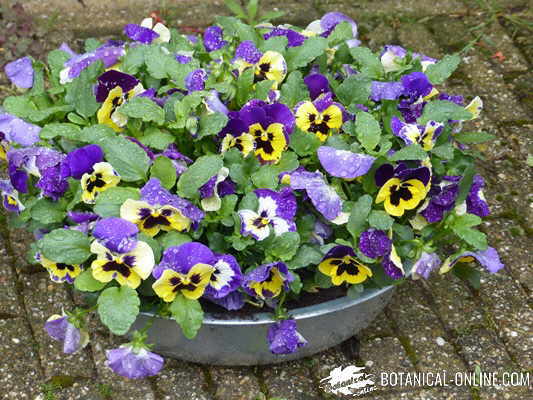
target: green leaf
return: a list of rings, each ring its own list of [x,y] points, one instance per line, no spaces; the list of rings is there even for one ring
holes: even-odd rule
[[[249,1],[246,8],[248,16],[252,21],[254,21],[257,14],[258,8],[258,0],[249,0]]]
[[[445,55],[440,61],[435,64],[432,64],[428,66],[425,72],[426,75],[432,84],[442,84],[445,80],[449,78],[456,69],[461,61],[460,55],[455,54],[453,55]]]
[[[328,37],[328,44],[330,48],[332,48],[337,45],[344,43],[345,41],[353,38],[353,33],[351,24],[346,21],[343,21],[335,26],[335,28]]]
[[[65,113],[73,110],[73,107],[70,105],[64,105],[60,106],[49,107],[41,110],[32,110],[28,112],[28,119],[33,122],[41,122],[56,114]]]
[[[226,124],[228,120],[228,116],[218,112],[202,115],[199,122],[199,129],[197,139],[200,139],[207,136],[212,136],[218,134]]]
[[[138,181],[146,179],[146,175],[150,164],[150,160],[145,151],[138,145],[121,136],[107,137],[98,142],[104,151],[106,160],[110,163],[121,177],[121,180],[128,182]]]
[[[427,158],[428,154],[424,151],[420,145],[416,144],[412,144],[399,150],[389,157],[390,162],[391,161],[414,160],[423,160]]]
[[[139,138],[142,144],[151,148],[158,150],[163,150],[167,148],[169,144],[173,143],[175,139],[173,135],[167,132],[162,131],[155,127],[150,127],[145,131],[143,136]]]
[[[126,102],[118,108],[119,111],[131,118],[138,118],[145,122],[154,122],[159,125],[163,124],[165,120],[165,114],[163,108],[147,97],[142,97],[136,96]]]
[[[125,187],[112,187],[99,194],[96,199],[94,210],[96,213],[103,217],[120,217],[120,206],[128,199],[139,200],[140,198],[139,190],[135,188]]]
[[[64,100],[73,105],[77,113],[87,118],[93,116],[99,108],[100,104],[96,100],[93,88],[96,78],[103,72],[103,65],[101,61],[97,61],[82,71],[80,75],[67,85],[67,94]]]
[[[144,242],[148,244],[150,248],[151,248],[154,255],[155,263],[159,263],[162,253],[162,249],[160,244],[157,240],[146,234],[142,232],[138,234],[138,236],[139,240]]]
[[[372,197],[366,194],[359,198],[352,208],[350,214],[348,222],[346,227],[354,239],[357,240],[359,236],[364,230],[366,226],[368,216],[370,212],[372,205]]]
[[[160,79],[169,78],[167,62],[172,61],[172,57],[169,57],[162,49],[159,45],[151,45],[146,48],[144,57],[148,72],[153,78]]]
[[[368,151],[372,150],[379,144],[381,135],[381,129],[378,121],[369,113],[361,111],[357,113],[355,128],[357,137],[365,149]]]
[[[300,238],[298,232],[287,232],[275,237],[268,251],[272,256],[283,261],[287,261],[294,257],[297,252],[299,248],[300,242]]]
[[[57,83],[59,83],[59,75],[60,71],[64,68],[64,63],[72,57],[67,53],[61,50],[56,49],[50,52],[47,57],[48,65],[50,69],[53,79]]]
[[[223,165],[221,157],[217,155],[206,155],[198,158],[179,178],[177,188],[178,188],[178,192],[182,197],[193,198],[198,196],[198,189],[209,180],[212,176],[216,175]]]
[[[87,292],[93,292],[102,290],[107,284],[96,280],[92,275],[92,269],[87,269],[77,276],[74,282],[74,285],[77,290]]]
[[[171,312],[172,316],[180,326],[185,337],[192,340],[196,335],[202,324],[204,316],[202,308],[198,300],[193,300],[185,298],[182,294],[179,294],[171,304],[168,310]]]
[[[371,93],[371,79],[359,74],[348,76],[336,89],[335,92],[337,96],[342,103],[347,105],[354,104],[363,104],[367,102]]]
[[[38,243],[38,248],[46,258],[56,262],[68,264],[81,264],[88,258],[91,256],[90,247],[90,240],[85,234],[77,230],[61,229],[56,229],[44,236]]]
[[[176,181],[177,177],[177,173],[175,168],[172,162],[169,158],[163,156],[159,156],[154,161],[150,170],[150,177],[159,179],[161,183],[165,188],[169,189],[173,187]]]
[[[20,118],[27,119],[29,115],[32,111],[36,110],[36,107],[27,96],[10,96],[5,98],[3,105],[7,113],[14,115]]]
[[[163,234],[159,236],[158,235],[158,239],[162,248],[165,249],[170,248],[168,247],[178,246],[184,243],[191,242],[192,240],[188,235],[175,231],[171,231]]]
[[[368,221],[371,227],[382,230],[386,231],[391,228],[395,220],[384,211],[380,210],[372,210],[368,218]]]
[[[106,125],[98,124],[83,128],[81,132],[76,140],[86,143],[96,143],[103,140],[107,138],[112,138],[116,137],[116,135],[112,128]]]
[[[71,140],[77,140],[80,134],[81,130],[79,126],[74,124],[68,123],[51,123],[44,126],[41,130],[39,134],[42,139],[53,139],[59,136]]]
[[[252,68],[248,68],[240,74],[237,80],[237,85],[236,100],[239,106],[244,105],[250,97],[252,89],[254,78],[254,71]]]
[[[359,298],[363,293],[364,291],[364,285],[360,284],[353,284],[352,286],[351,284],[347,291],[347,296],[353,299]]]
[[[286,61],[288,66],[288,70],[292,71],[306,66],[316,58],[323,54],[328,46],[328,42],[327,39],[317,36],[306,39],[302,45],[290,48],[286,54]]]
[[[474,164],[470,164],[464,171],[462,174],[462,177],[459,183],[459,191],[456,200],[455,204],[462,204],[465,200],[469,192],[472,185],[475,172],[475,168]]]
[[[296,269],[306,267],[310,265],[318,265],[321,261],[324,255],[315,247],[310,245],[304,244],[298,250],[296,254],[287,264],[289,269]]]
[[[148,46],[144,45],[138,45],[134,47],[129,47],[128,50],[124,56],[121,61],[121,71],[133,75],[137,74],[141,68],[145,63],[145,53]]]
[[[102,323],[107,326],[112,333],[118,335],[123,335],[127,333],[135,320],[139,312],[140,301],[136,291],[128,286],[123,286],[119,287],[110,287],[104,290],[100,295],[97,302],[98,306],[97,310]]]
[[[303,100],[307,97],[308,90],[303,80],[302,73],[299,71],[292,71],[289,75],[285,82],[281,87],[281,95],[280,102],[287,105],[291,109],[299,102]]]
[[[465,144],[473,144],[482,143],[494,140],[497,136],[484,132],[461,132],[454,135],[453,134],[453,138],[460,143]]]
[[[468,265],[460,262],[454,266],[452,270],[455,275],[461,279],[469,283],[474,289],[479,290],[481,285],[481,274],[479,270]]]
[[[224,3],[227,8],[235,15],[240,18],[245,18],[246,14],[245,14],[244,10],[236,0],[224,0]]]
[[[468,120],[472,118],[472,114],[463,107],[449,101],[439,100],[435,100],[428,102],[425,107],[422,115],[418,122],[419,124],[424,125],[431,120],[438,122],[445,123],[449,120]]]
[[[46,198],[40,198],[31,208],[31,218],[44,224],[48,224],[59,223],[63,221],[65,217],[65,201],[60,201],[54,202]]]
[[[270,51],[275,51],[283,55],[287,49],[288,41],[287,37],[283,36],[273,36],[267,40],[262,43],[259,49],[263,53]]]
[[[455,216],[451,225],[451,228],[454,232],[458,236],[467,243],[479,250],[486,250],[487,246],[488,246],[486,236],[485,234],[471,227],[481,224],[482,221],[481,218],[475,215],[469,213],[459,216]]]
[[[431,151],[432,153],[445,160],[449,160],[453,159],[454,155],[454,148],[452,144],[448,142],[442,145],[434,147]]]
[[[290,148],[294,150],[299,156],[314,155],[316,151],[321,145],[321,141],[317,138],[315,134],[302,131],[296,127],[291,136],[291,139],[289,144]]]
[[[350,49],[350,53],[356,62],[360,67],[360,71],[362,74],[372,78],[381,78],[384,74],[384,70],[382,64],[380,60],[369,48],[363,47],[354,47]]]

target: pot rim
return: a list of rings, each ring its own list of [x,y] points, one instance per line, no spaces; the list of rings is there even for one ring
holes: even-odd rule
[[[296,320],[301,320],[315,317],[335,311],[340,311],[366,301],[382,294],[394,288],[394,284],[378,289],[368,289],[360,296],[353,299],[347,296],[342,297],[317,304],[293,309],[288,313]],[[242,317],[227,319],[218,318],[215,316],[223,313],[205,313],[203,323],[203,325],[229,326],[258,325],[271,324],[277,322],[272,318],[271,313],[261,312],[246,317]],[[141,312],[140,314],[150,317],[154,316],[154,312]],[[171,319],[170,317],[157,316],[160,318]]]

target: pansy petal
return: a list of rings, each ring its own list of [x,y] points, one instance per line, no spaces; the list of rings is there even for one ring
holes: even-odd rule
[[[366,174],[370,169],[375,159],[375,157],[363,154],[359,154],[344,150],[340,150],[327,146],[321,146],[317,151],[318,158],[322,166],[330,175],[346,179],[352,179]]]
[[[27,89],[31,88],[33,86],[34,72],[33,67],[33,63],[30,57],[24,57],[8,63],[7,63],[4,68],[5,73],[9,80],[15,85],[20,88]]]

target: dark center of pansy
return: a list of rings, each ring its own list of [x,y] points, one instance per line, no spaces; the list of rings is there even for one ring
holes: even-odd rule
[[[342,261],[338,266],[336,273],[337,276],[341,276],[345,272],[350,275],[358,275],[359,273],[359,269],[356,263],[352,261],[348,262],[346,262]]]
[[[267,154],[272,154],[274,153],[274,149],[272,145],[271,141],[267,140],[263,140],[262,138],[258,138],[257,140],[256,138],[256,148],[257,150],[261,149]]]
[[[72,272],[76,269],[71,265],[63,263],[56,263],[56,268],[59,270],[65,270],[65,269],[71,272]]]
[[[128,278],[131,274],[130,266],[128,264],[121,262],[117,262],[117,260],[112,260],[103,265],[103,270],[107,272],[115,271],[116,272],[123,276],[123,277]]]
[[[253,221],[253,225],[258,228],[262,228],[268,225],[269,223],[269,219],[264,216],[260,216]]]
[[[165,226],[169,226],[170,224],[169,220],[165,216],[161,215],[158,216],[150,215],[148,217],[144,219],[143,223],[143,227],[146,229],[150,229],[156,226],[160,225]]]
[[[411,185],[407,183],[403,183],[400,185],[394,185],[390,187],[390,201],[393,206],[398,206],[401,200],[408,201],[413,197],[411,192],[409,188]]]
[[[89,178],[86,189],[89,192],[93,192],[95,188],[100,188],[105,187],[106,183],[102,178],[102,174],[98,173]]]

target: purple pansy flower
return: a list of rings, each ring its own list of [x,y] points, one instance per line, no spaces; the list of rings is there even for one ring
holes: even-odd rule
[[[258,189],[254,191],[258,199],[258,207],[257,211],[251,210],[240,210],[238,213],[241,220],[241,235],[246,236],[250,235],[254,238],[259,241],[266,239],[269,235],[272,227],[276,236],[283,234],[283,233],[296,230],[296,226],[293,220],[295,216],[297,207],[296,199],[291,189],[285,188],[279,192],[268,189]]]
[[[394,245],[392,243],[391,247],[391,251],[385,255],[381,263],[382,267],[383,267],[386,274],[390,277],[395,280],[405,277],[405,272],[403,266],[403,264],[395,249]]]
[[[60,73],[60,83],[63,84],[70,82],[74,79],[79,76],[81,72],[93,63],[99,60],[103,62],[105,68],[108,68],[116,64],[119,58],[125,54],[125,50],[123,45],[117,45],[113,42],[109,42],[101,46],[92,52],[74,56],[65,63],[64,68]]]
[[[324,15],[320,20],[316,20],[312,22],[307,26],[306,31],[314,32],[319,35],[324,37],[328,37],[334,30],[337,25],[342,22],[347,22],[351,25],[353,38],[349,40],[347,44],[351,47],[359,46],[360,41],[356,39],[358,34],[358,30],[357,25],[351,18],[339,12],[329,12]]]
[[[225,104],[220,100],[219,93],[213,89],[209,93],[204,100],[206,107],[209,112],[218,112],[227,115],[229,114],[229,110]]]
[[[31,146],[40,140],[39,134],[41,127],[27,122],[17,117],[7,113],[0,114],[0,133],[4,134],[3,140],[16,143],[22,146]]]
[[[8,63],[7,63],[4,68],[5,73],[9,80],[16,86],[23,89],[30,89],[33,85],[34,74],[33,63],[31,58],[27,56]]]
[[[125,344],[116,349],[106,350],[106,360],[105,364],[117,374],[130,379],[139,379],[144,378],[158,374],[163,367],[164,359],[159,355],[149,351],[145,348],[136,348],[130,344]]]
[[[192,61],[192,56],[193,52],[189,51],[179,51],[175,54],[175,58],[178,63],[183,64],[187,64]]]
[[[216,51],[227,45],[227,41],[223,40],[223,31],[221,27],[217,26],[209,26],[205,31],[203,36],[203,40],[204,46],[208,52]]]
[[[162,155],[172,160],[172,162],[178,176],[187,170],[187,165],[193,161],[179,152],[176,144],[172,143],[167,146],[167,148],[163,151]]]
[[[185,78],[185,86],[189,92],[200,91],[205,89],[205,83],[208,78],[208,73],[203,69],[197,69],[190,72]]]
[[[483,194],[482,188],[484,187],[484,181],[483,177],[479,175],[475,175],[468,195],[466,201],[467,213],[474,214],[480,217],[485,217],[490,214],[490,210]]]
[[[141,200],[145,201],[153,206],[160,206],[169,205],[179,210],[181,214],[191,220],[192,222],[193,229],[196,229],[200,221],[204,218],[204,214],[200,209],[190,202],[176,195],[172,194],[161,185],[160,181],[156,178],[151,178],[141,189]]]
[[[407,51],[403,47],[395,45],[386,45],[383,50],[381,54],[381,62],[384,68],[385,72],[391,72],[400,70],[403,66],[403,61],[407,55]],[[428,65],[433,64],[437,62],[437,60],[419,53],[413,53],[412,55],[413,59],[420,59],[422,66],[423,71],[425,71]]]
[[[254,68],[254,82],[266,80],[273,81],[272,89],[277,89],[279,84],[281,84],[285,78],[287,71],[287,65],[283,55],[275,51],[269,50],[262,54],[251,40],[247,40],[240,43],[236,50],[234,59],[232,61],[238,68],[238,73],[242,73],[246,68]]]
[[[396,81],[390,82],[372,81],[371,86],[371,93],[370,97],[372,101],[377,102],[384,100],[395,100],[399,98],[404,92],[404,85],[400,82]]]
[[[427,280],[432,271],[436,270],[440,266],[441,262],[440,257],[435,253],[430,253],[422,252],[420,257],[413,266],[412,271],[412,275],[413,279],[417,279],[421,277]]]
[[[137,235],[139,231],[136,225],[121,218],[115,217],[111,217],[102,219],[96,223],[92,234],[97,239],[107,248],[116,253],[126,253],[132,250],[137,245]]]
[[[203,296],[208,300],[224,308],[229,311],[233,311],[241,309],[245,304],[244,300],[244,296],[242,292],[236,291],[231,292],[225,296],[220,298],[216,298],[211,296],[207,293]]]
[[[317,210],[328,220],[336,224],[342,224],[347,222],[348,214],[342,211],[343,204],[342,200],[338,194],[326,181],[322,174],[318,171],[313,173],[301,168],[286,174],[282,179],[282,183],[286,178],[293,190],[304,190]]]
[[[285,28],[279,27],[274,27],[272,30],[263,35],[264,39],[267,40],[272,37],[285,36],[288,40],[288,47],[296,47],[302,45],[307,38],[306,36],[292,29]]]
[[[53,339],[57,341],[63,342],[63,352],[67,354],[75,353],[85,347],[89,341],[89,337],[87,332],[74,326],[68,319],[66,315],[61,316],[59,315],[52,315],[46,322],[44,327],[49,336]]]
[[[109,92],[117,86],[121,88],[123,93],[126,93],[134,89],[140,82],[138,79],[131,75],[115,70],[110,70],[105,72],[98,77],[98,83],[95,90],[96,100],[101,103],[102,103],[108,98]]]
[[[322,146],[318,148],[317,153],[319,160],[322,166],[331,176],[338,177],[345,179],[352,179],[366,174],[370,169],[375,159],[375,157],[363,154],[359,154],[344,150],[335,149],[335,148],[327,146]]]
[[[392,242],[384,231],[371,228],[361,234],[359,240],[359,248],[364,255],[371,258],[376,258],[384,256],[390,253],[392,248]]]
[[[203,185],[199,189],[201,200],[201,206],[204,211],[216,211],[220,209],[222,203],[220,198],[235,193],[235,184],[229,177],[229,169],[223,166],[218,173],[212,177]]]
[[[411,99],[411,101],[415,101],[430,94],[433,88],[433,86],[426,75],[421,72],[412,72],[412,73],[402,76],[401,81],[404,88],[404,92],[403,94]]]
[[[474,252],[470,251],[466,251],[458,255],[455,255],[446,259],[442,265],[439,272],[442,274],[450,271],[457,262],[471,262],[475,260],[485,268],[488,272],[493,274],[504,268],[504,264],[500,260],[498,253],[495,248],[489,247],[486,250]]]
[[[256,64],[261,58],[262,54],[257,48],[253,42],[249,40],[245,40],[239,44],[239,45],[236,49],[235,55],[234,62],[238,60],[242,60],[248,64]]]
[[[330,226],[319,219],[315,221],[314,227],[311,238],[310,237],[310,242],[315,244],[324,245],[326,239],[327,239],[333,234],[333,230]]]
[[[444,125],[434,121],[428,121],[425,126],[414,124],[405,123],[395,116],[391,120],[391,128],[394,135],[399,137],[408,145],[416,143],[421,145],[424,150],[428,151],[432,150],[436,140],[442,132]]]
[[[430,223],[438,222],[442,220],[444,213],[454,209],[456,199],[459,191],[459,187],[458,183],[460,180],[460,176],[446,176],[441,180],[439,182],[438,178],[433,178],[432,185],[429,192],[430,198],[426,205],[422,207],[420,214]]]
[[[275,263],[265,264],[260,266],[249,272],[244,276],[242,284],[243,289],[251,296],[257,297],[261,299],[268,299],[276,297],[281,294],[282,291],[288,291],[290,282],[294,281],[294,276],[288,270],[287,266],[282,262],[273,262]]]
[[[68,153],[62,165],[62,174],[65,178],[70,176],[79,179],[86,173],[90,173],[93,169],[93,165],[99,162],[102,162],[104,157],[103,151],[99,145],[93,144],[88,145],[74,150]]]
[[[13,186],[9,180],[0,180],[0,194],[2,198],[2,203],[4,207],[7,211],[19,213],[25,209],[24,205],[20,201],[18,197],[18,193]]]
[[[149,44],[157,38],[159,37],[159,34],[152,30],[152,29],[135,24],[128,24],[124,26],[124,34],[132,40],[145,44]]]
[[[267,333],[267,338],[270,350],[273,354],[290,354],[296,352],[299,348],[304,346],[307,344],[307,340],[296,330],[296,321],[292,319],[285,320],[279,321],[270,326]]]
[[[304,82],[308,89],[310,96],[311,100],[315,100],[317,98],[322,94],[326,93],[331,92],[331,88],[330,88],[328,79],[323,75],[319,73],[313,73],[308,75],[304,78]]]

